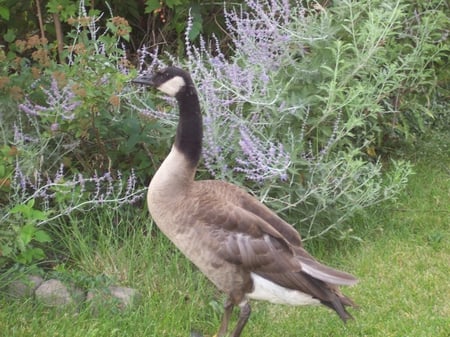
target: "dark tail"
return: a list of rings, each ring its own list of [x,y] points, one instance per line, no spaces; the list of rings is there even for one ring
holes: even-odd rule
[[[331,289],[334,293],[331,300],[327,301],[321,301],[322,304],[332,309],[337,313],[344,323],[346,323],[348,319],[353,319],[353,317],[346,309],[347,306],[356,307],[358,306],[349,298],[344,295],[342,295],[338,289]]]
[[[319,284],[323,284],[319,287],[326,290],[322,293],[327,294],[321,298],[320,297],[321,303],[336,311],[340,318],[345,322],[349,319],[354,319],[346,309],[347,306],[358,307],[352,300],[341,293],[338,286],[345,285],[347,286],[356,284],[359,281],[352,275],[347,273],[324,265],[317,261],[307,254],[302,254],[302,256],[298,256],[302,267],[302,272],[317,280],[313,283]]]

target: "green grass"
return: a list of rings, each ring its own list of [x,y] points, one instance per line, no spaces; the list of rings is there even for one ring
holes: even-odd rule
[[[358,275],[360,281],[357,286],[343,290],[361,306],[358,310],[352,310],[355,320],[344,325],[334,313],[323,307],[288,307],[254,302],[252,316],[242,336],[377,336],[446,337],[450,335],[450,167],[450,154],[445,144],[450,144],[449,139],[432,142],[412,151],[411,159],[416,162],[415,174],[397,202],[390,202],[369,211],[368,215],[355,221],[355,234],[363,238],[363,242],[351,241],[340,243],[315,242],[308,245],[311,251],[323,261]],[[70,233],[63,233],[59,239],[62,247],[75,257],[70,267],[87,275],[107,274],[121,284],[139,289],[143,295],[142,303],[132,310],[120,313],[105,308],[96,316],[84,307],[78,313],[41,307],[30,300],[16,301],[0,300],[0,336],[36,336],[94,337],[107,336],[189,336],[191,331],[200,331],[206,336],[213,336],[220,322],[220,308],[223,297],[162,235],[155,231],[145,214],[124,216],[117,220],[117,214],[92,214],[92,221],[77,222],[75,218]]]

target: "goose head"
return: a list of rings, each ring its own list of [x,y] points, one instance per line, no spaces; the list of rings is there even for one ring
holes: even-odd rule
[[[191,170],[196,167],[200,159],[202,147],[202,137],[203,133],[202,126],[202,119],[198,96],[195,86],[189,73],[182,69],[171,66],[155,72],[141,75],[132,81],[134,83],[149,86],[157,89],[165,94],[176,98],[179,108],[179,120],[174,145],[177,151],[181,152],[188,161]]]
[[[186,92],[188,88],[193,88],[193,83],[189,73],[181,69],[176,67],[170,66],[156,72],[144,74],[140,76],[132,81],[133,83],[145,85],[153,87],[166,94],[173,97],[177,97],[182,94]]]

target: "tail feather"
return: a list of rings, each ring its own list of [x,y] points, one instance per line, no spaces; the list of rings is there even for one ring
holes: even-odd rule
[[[344,322],[353,318],[346,309],[347,306],[357,307],[352,300],[341,293],[338,285],[332,284],[310,275],[302,270],[299,272],[275,273],[258,273],[256,274],[282,287],[293,290],[296,290],[302,293],[307,294],[318,300],[324,305],[334,310]]]
[[[357,305],[349,298],[341,293],[339,286],[347,286],[356,284],[359,281],[353,275],[324,265],[315,260],[303,247],[294,247],[294,256],[299,263],[301,270],[297,271],[282,272],[278,273],[274,272],[257,272],[258,275],[280,286],[307,294],[318,300],[324,305],[334,310],[344,322],[353,318],[350,313],[346,310],[346,307],[357,307]]]
[[[301,263],[302,271],[307,274],[324,282],[335,285],[345,285],[347,286],[356,284],[358,281],[354,276],[348,273],[341,271],[335,269],[324,265],[314,260],[307,257],[298,257]]]
[[[302,272],[318,280],[318,282],[322,281],[326,284],[329,291],[327,299],[321,301],[321,303],[334,310],[345,323],[348,319],[353,319],[353,316],[346,310],[345,306],[357,307],[355,303],[349,298],[341,293],[338,286],[344,285],[347,286],[356,284],[358,281],[353,275],[324,265],[313,259],[308,256],[300,256],[299,259],[301,263]]]
[[[342,296],[336,295],[335,299],[331,301],[322,301],[321,303],[330,308],[334,310],[342,320],[345,324],[349,319],[353,319],[353,316],[346,310],[345,306],[351,306],[355,307],[356,306],[348,297],[341,295]]]

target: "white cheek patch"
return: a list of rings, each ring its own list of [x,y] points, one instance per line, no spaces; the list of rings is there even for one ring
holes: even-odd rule
[[[173,97],[181,90],[181,88],[185,86],[186,84],[184,80],[181,76],[175,76],[158,87],[157,88],[157,89],[166,94]]]

